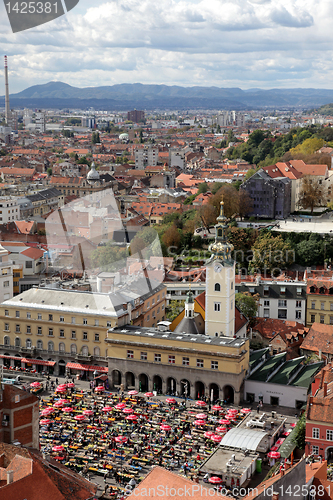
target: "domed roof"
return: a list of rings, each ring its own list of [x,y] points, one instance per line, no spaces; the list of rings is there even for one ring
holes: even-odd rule
[[[119,139],[124,140],[124,139],[128,139],[129,137],[128,133],[123,133],[119,135]]]
[[[87,175],[87,180],[90,181],[99,181],[100,179],[99,173],[98,173],[95,168],[95,164],[94,161],[91,165],[91,168]]]

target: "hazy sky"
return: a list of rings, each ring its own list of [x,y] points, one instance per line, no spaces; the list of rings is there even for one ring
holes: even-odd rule
[[[110,1],[93,0],[80,0],[80,4],[65,16],[39,27],[12,35],[4,4],[0,2],[0,55],[9,55],[10,83],[10,92],[17,92],[29,86],[50,81],[61,81],[80,87],[140,82],[172,85],[234,87],[248,88],[305,87],[332,88],[333,76],[332,44],[333,40],[332,19],[332,2],[328,0],[117,0]],[[3,65],[1,61],[0,82],[0,95],[4,95],[3,86]]]

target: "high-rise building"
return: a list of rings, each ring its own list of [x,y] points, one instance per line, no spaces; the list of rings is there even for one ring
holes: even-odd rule
[[[140,148],[135,149],[135,168],[138,169],[142,170],[143,169],[147,166],[155,166],[157,165],[158,157],[158,147],[149,146],[145,146]]]
[[[144,111],[138,110],[132,110],[134,111],[129,111],[127,114],[127,119],[132,122],[137,123],[141,121],[144,121],[145,117],[145,115]]]
[[[40,110],[39,109],[36,113],[35,121],[36,125],[35,128],[36,132],[43,133],[46,131],[45,117],[45,113]]]

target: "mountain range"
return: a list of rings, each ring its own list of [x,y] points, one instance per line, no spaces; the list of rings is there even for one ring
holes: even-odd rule
[[[75,108],[84,109],[92,107],[103,110],[127,110],[132,108],[149,110],[160,109],[227,109],[244,110],[265,108],[294,109],[304,109],[315,108],[333,102],[333,90],[327,89],[272,89],[268,90],[256,89],[244,90],[237,88],[202,87],[196,86],[190,87],[159,85],[149,85],[139,83],[131,84],[120,84],[108,86],[80,88],[71,86],[62,82],[50,82],[45,84],[32,86],[18,93],[10,95],[10,104],[12,108],[18,107],[41,108]],[[4,95],[0,99],[0,106],[4,104]]]

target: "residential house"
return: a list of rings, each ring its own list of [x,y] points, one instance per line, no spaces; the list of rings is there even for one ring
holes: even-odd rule
[[[315,355],[328,361],[333,361],[333,325],[329,325],[317,323],[314,323],[310,328],[308,333],[302,344],[301,349],[302,354],[308,357]]]

